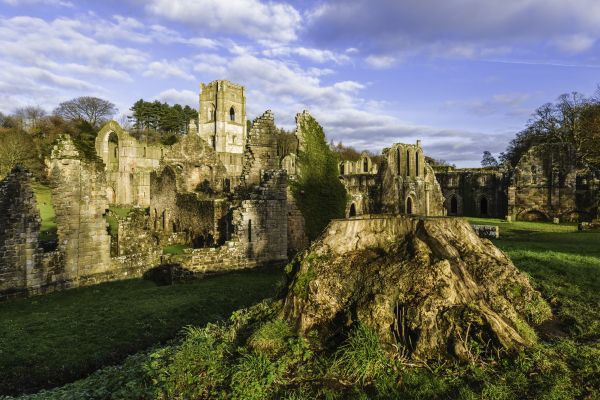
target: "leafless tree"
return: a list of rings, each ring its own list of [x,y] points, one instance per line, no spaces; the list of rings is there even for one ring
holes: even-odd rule
[[[31,132],[37,129],[43,117],[47,114],[45,110],[38,106],[26,106],[15,110],[14,115],[15,118],[20,121],[22,129],[28,132]]]
[[[83,96],[59,104],[59,105],[53,112],[54,114],[59,115],[68,120],[82,120],[87,122],[91,125],[95,127],[100,123],[116,114],[117,110],[114,104],[109,101],[95,97]]]

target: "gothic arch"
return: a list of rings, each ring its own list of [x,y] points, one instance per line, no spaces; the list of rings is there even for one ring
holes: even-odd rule
[[[235,122],[236,120],[236,112],[234,106],[232,105],[229,110],[229,121],[231,122]]]
[[[414,192],[410,192],[406,197],[404,202],[405,208],[404,206],[405,214],[409,215],[413,215],[418,214],[418,206],[416,201],[416,197]]]
[[[490,206],[488,198],[486,195],[481,195],[478,200],[478,204],[479,216],[489,216],[490,214]]]
[[[95,147],[97,155],[102,159],[106,167],[108,167],[110,157],[109,142],[109,138],[116,136],[119,145],[124,141],[128,140],[128,135],[116,121],[110,121],[106,123],[98,133],[95,142]]]
[[[350,207],[349,213],[348,216],[351,217],[355,217],[357,215],[355,203],[352,203]]]

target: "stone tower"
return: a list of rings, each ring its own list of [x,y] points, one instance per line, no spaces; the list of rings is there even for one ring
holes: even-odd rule
[[[214,148],[225,167],[231,184],[237,184],[238,179],[242,172],[243,158],[247,137],[246,110],[244,87],[225,80],[217,80],[207,84],[201,84],[198,134]]]

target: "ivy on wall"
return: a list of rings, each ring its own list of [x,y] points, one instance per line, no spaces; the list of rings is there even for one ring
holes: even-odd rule
[[[344,217],[347,196],[345,188],[338,178],[338,157],[327,145],[323,129],[311,115],[305,114],[298,119],[298,134],[302,137],[303,145],[299,152],[298,165],[298,179],[291,184],[294,197],[304,217],[306,229],[309,240],[315,240],[332,219]]]

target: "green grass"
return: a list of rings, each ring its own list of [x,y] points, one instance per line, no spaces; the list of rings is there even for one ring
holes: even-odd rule
[[[63,384],[82,377],[103,366],[122,361],[126,356],[174,337],[185,325],[203,325],[208,322],[226,319],[233,311],[251,304],[274,294],[275,284],[282,276],[275,272],[254,271],[250,273],[234,273],[208,278],[188,284],[168,286],[156,286],[152,281],[132,280],[108,283],[0,304],[0,370],[2,374],[0,381],[0,393],[10,394],[28,392]]]
[[[37,207],[39,211],[41,219],[40,238],[43,242],[57,239],[57,230],[56,217],[52,202],[51,189],[48,187],[38,183],[34,183],[32,186],[36,199]]]
[[[430,361],[426,367],[416,367],[400,348],[391,359],[382,347],[376,334],[363,326],[355,326],[345,338],[325,349],[314,349],[308,343],[311,338],[298,337],[289,326],[276,318],[280,313],[282,302],[264,302],[245,310],[233,312],[228,323],[188,329],[181,341],[129,357],[123,365],[101,369],[87,378],[53,391],[41,393],[29,399],[187,399],[191,398],[374,399],[595,399],[600,397],[600,232],[577,232],[573,225],[518,222],[509,224],[496,220],[470,219],[470,222],[500,224],[502,238],[493,242],[509,255],[517,267],[531,276],[533,284],[551,304],[555,315],[553,320],[536,328],[540,343],[512,354],[482,355],[473,363],[457,363],[446,360]]]
[[[190,248],[190,246],[189,245],[175,244],[163,247],[162,252],[163,250],[163,254],[176,254],[174,255],[180,254],[184,254],[184,250]]]
[[[131,210],[131,208],[119,207],[112,207],[112,206],[108,209],[113,213],[111,214],[107,213],[104,218],[108,224],[108,232],[112,237],[116,237],[118,234],[118,221],[127,217]]]
[[[575,338],[581,340],[588,338],[596,340],[600,339],[600,231],[577,231],[577,224],[562,224],[523,222],[506,223],[500,220],[468,218],[469,222],[491,224],[500,226],[500,239],[493,241],[497,246],[507,253],[515,265],[533,278],[534,283],[554,308],[558,316]]]

